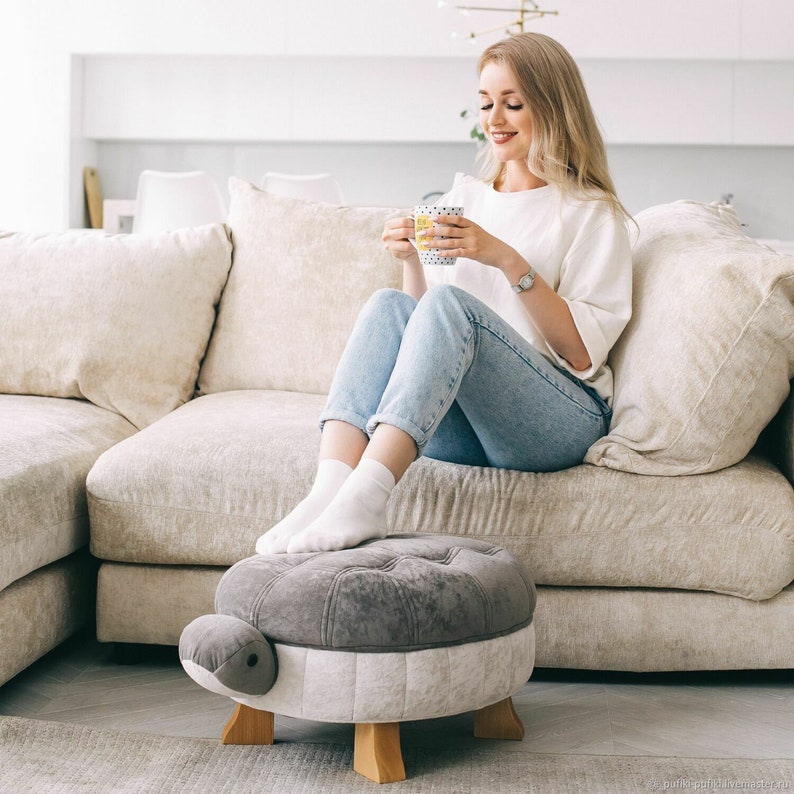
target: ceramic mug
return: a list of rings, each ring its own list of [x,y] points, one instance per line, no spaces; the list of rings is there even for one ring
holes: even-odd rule
[[[464,208],[459,206],[418,205],[414,209],[413,214],[416,239],[416,246],[422,265],[455,265],[456,257],[439,256],[439,249],[431,249],[423,244],[419,232],[435,226],[437,217],[444,215],[463,216]]]

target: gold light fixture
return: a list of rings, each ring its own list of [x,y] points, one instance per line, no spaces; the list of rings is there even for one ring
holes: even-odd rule
[[[517,0],[518,5],[509,8],[494,6],[481,6],[455,5],[456,10],[467,16],[471,11],[484,11],[517,14],[517,17],[510,21],[490,28],[469,33],[465,36],[473,45],[479,36],[498,31],[502,31],[509,36],[525,32],[525,26],[528,21],[552,15],[557,16],[560,11],[541,9],[537,0]],[[476,141],[478,145],[483,145],[485,141],[485,134],[477,121],[470,130],[470,138]],[[476,111],[465,109],[459,113],[462,119],[469,119],[477,116]],[[447,6],[446,0],[438,0],[439,8]],[[455,38],[459,35],[453,32],[451,37]]]
[[[516,18],[506,23],[482,30],[469,33],[466,37],[472,42],[480,36],[501,30],[508,35],[525,32],[525,26],[528,21],[551,15],[558,15],[559,11],[541,9],[537,0],[518,0],[518,6],[507,8],[503,7],[485,6],[456,5],[455,8],[466,16],[473,11],[484,11],[517,14]],[[438,6],[447,5],[442,0]]]

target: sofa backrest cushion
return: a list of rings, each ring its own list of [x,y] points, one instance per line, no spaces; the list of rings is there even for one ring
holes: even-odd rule
[[[382,287],[399,287],[401,268],[383,248],[381,237],[385,220],[400,213],[392,208],[344,207],[270,194],[234,177],[228,182],[231,200],[229,219],[234,247],[232,270],[219,307],[218,319],[199,378],[199,391],[205,394],[249,388],[327,393],[337,363],[361,307],[373,292]]]
[[[0,393],[84,399],[123,416],[140,429],[189,400],[193,395],[199,368],[213,325],[216,308],[231,265],[231,243],[227,229],[222,223],[154,235],[110,235],[85,229],[46,234],[0,232]]]
[[[713,471],[741,461],[786,399],[794,371],[794,258],[777,253],[746,236],[732,206],[691,202],[676,202],[647,209],[635,216],[641,232],[634,248],[634,285],[633,317],[609,357],[615,374],[614,416],[609,434],[590,448],[587,462],[642,474],[681,475]]]

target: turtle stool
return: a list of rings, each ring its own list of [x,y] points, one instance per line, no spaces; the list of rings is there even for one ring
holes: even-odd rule
[[[239,703],[222,736],[224,744],[273,744],[275,713],[307,720],[355,724],[354,770],[379,783],[405,780],[398,723],[474,711],[474,735],[481,738],[523,739],[523,728],[510,699],[531,677],[535,653],[533,615],[536,600],[535,587],[525,567],[506,549],[468,538],[413,533],[372,541],[344,551],[252,556],[237,563],[225,573],[216,591],[216,614],[199,617],[183,630],[179,648],[183,667],[196,682]]]

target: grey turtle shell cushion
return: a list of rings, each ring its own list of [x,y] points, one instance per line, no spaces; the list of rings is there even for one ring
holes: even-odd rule
[[[216,614],[201,616],[185,627],[178,646],[183,667],[196,682],[210,691],[235,698],[267,695],[276,683],[279,661],[275,645],[290,668],[279,701],[279,713],[337,721],[355,721],[353,702],[369,721],[384,721],[380,709],[393,721],[393,711],[406,720],[465,711],[453,685],[443,683],[456,665],[472,666],[479,683],[469,696],[502,698],[529,677],[534,657],[534,632],[529,636],[535,604],[535,587],[522,564],[507,550],[473,539],[411,533],[369,542],[344,551],[256,556],[239,561],[224,574],[216,593]],[[347,680],[355,669],[355,697],[315,698],[302,670],[303,657],[287,653],[290,647],[296,651],[324,655],[323,669],[335,671],[328,680]],[[395,698],[402,706],[398,709],[382,696],[383,677],[395,676]],[[380,652],[380,673],[349,660]],[[442,665],[436,655],[451,646],[479,649],[464,658],[444,653]],[[422,693],[432,684],[431,690],[448,692],[449,703],[428,702]],[[426,654],[412,664],[412,676],[397,662],[413,650]],[[481,667],[496,664],[493,653],[505,653],[506,668],[497,675]],[[379,698],[359,697],[371,689],[380,691]],[[411,707],[411,689],[420,700]]]
[[[411,533],[368,542],[352,549],[332,552],[254,556],[238,562],[225,573],[216,591],[216,613],[242,620],[273,642],[319,649],[364,652],[409,651],[463,644],[506,635],[531,623],[536,602],[535,586],[522,563],[507,550],[473,539]]]

